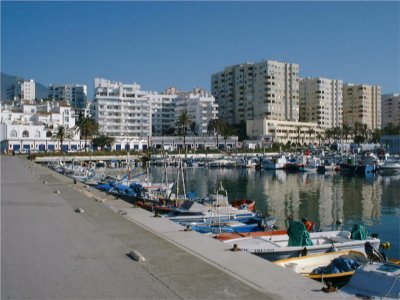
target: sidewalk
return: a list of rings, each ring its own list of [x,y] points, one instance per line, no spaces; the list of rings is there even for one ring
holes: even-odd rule
[[[162,218],[154,218],[152,214],[113,197],[78,183],[74,185],[71,179],[28,161],[21,157],[1,156],[2,272],[1,299],[56,299],[114,299],[118,298],[129,299],[344,299],[341,293],[327,294],[320,292],[322,285],[280,268],[265,260],[245,252],[232,252],[221,242],[194,232],[185,232],[181,226]],[[132,260],[127,254],[134,250],[138,251],[145,259],[144,263]],[[84,210],[84,214],[73,211],[78,207]]]

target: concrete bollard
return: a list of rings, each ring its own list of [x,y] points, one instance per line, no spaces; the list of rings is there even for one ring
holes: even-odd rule
[[[145,261],[145,258],[136,250],[131,251],[128,255],[131,258],[136,261],[143,262]]]

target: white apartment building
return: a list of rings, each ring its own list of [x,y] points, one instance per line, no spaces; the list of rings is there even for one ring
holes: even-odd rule
[[[344,84],[343,89],[343,123],[352,126],[357,122],[367,125],[369,129],[377,129],[381,128],[381,87],[376,85],[354,84]]]
[[[146,149],[149,143],[148,141],[152,134],[152,125],[150,95],[155,93],[151,93],[140,90],[140,85],[136,83],[130,84],[125,84],[101,78],[95,78],[95,98],[92,104],[92,116],[98,123],[101,134],[112,136],[116,139],[114,146],[115,150]]]
[[[343,81],[339,80],[323,78],[305,78],[300,80],[300,111],[299,120],[302,122],[310,122],[317,123],[319,127],[326,128],[341,127],[343,123],[342,117],[343,103]]]
[[[57,101],[62,100],[66,101],[74,108],[78,108],[82,109],[86,107],[87,101],[87,86],[82,84],[50,84],[48,88],[49,90],[49,98]]]
[[[382,95],[381,104],[381,123],[382,128],[384,128],[389,125],[390,122],[393,126],[400,126],[400,94],[396,93],[398,94],[388,94]]]
[[[13,100],[23,100],[34,101],[36,97],[35,94],[36,89],[35,88],[35,82],[32,78],[31,80],[25,80],[19,81],[11,86],[7,91],[8,97],[8,99]]]
[[[212,74],[211,79],[211,93],[215,97],[219,107],[219,112],[218,116],[231,124],[238,124],[246,120],[261,119],[265,118],[273,120],[290,121],[298,121],[299,117],[299,65],[290,63],[268,60],[257,63],[247,63],[225,67],[224,71]]]
[[[63,150],[76,149],[74,150],[82,149],[84,143],[80,139],[79,133],[75,129],[75,122],[74,113],[70,106],[64,102],[46,102],[39,104],[32,104],[28,101],[19,101],[21,102],[2,103],[1,110],[0,131],[1,151],[11,151],[21,149],[43,151],[56,151],[60,150],[60,142],[52,140],[53,135],[61,125],[71,130],[73,134],[73,139],[64,141]]]
[[[294,122],[265,119],[249,120],[246,123],[246,132],[249,137],[256,139],[260,137],[267,141],[287,144],[287,142],[304,144],[315,143],[320,143],[318,137],[323,134],[324,130],[319,127],[317,123],[301,122]]]
[[[175,88],[168,88],[161,94],[152,93],[148,95],[151,109],[152,127],[152,136],[162,136],[170,134],[174,131],[176,121],[175,118],[175,104],[174,100],[177,96]]]
[[[208,124],[212,119],[217,119],[218,109],[218,104],[216,104],[215,98],[211,95],[205,91],[201,89],[196,88],[191,92],[179,93],[177,97],[174,99],[175,105],[175,120],[178,121],[180,116],[183,111],[187,111],[189,118],[193,122],[194,126],[194,130],[193,134],[198,136],[207,135],[207,130]]]

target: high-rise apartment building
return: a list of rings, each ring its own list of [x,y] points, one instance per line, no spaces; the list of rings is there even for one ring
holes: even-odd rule
[[[152,126],[150,105],[149,101],[148,92],[140,91],[140,85],[135,83],[131,84],[124,84],[121,82],[116,82],[100,78],[95,78],[95,98],[93,102],[93,108],[92,112],[93,116],[98,122],[101,132],[107,135],[117,137],[147,137],[151,136],[151,130]]]
[[[151,112],[152,126],[151,130],[152,132],[152,136],[160,136],[169,135],[173,133],[175,129],[175,106],[174,99],[177,97],[175,88],[170,88],[166,90],[161,94],[153,93],[148,94]]]
[[[390,124],[390,123],[394,126],[400,126],[400,94],[396,93],[398,94],[388,94],[382,95],[381,108],[381,115],[382,113],[381,120],[382,128],[384,128]]]
[[[13,100],[25,100],[34,101],[36,97],[35,94],[36,94],[35,81],[31,79],[32,80],[25,80],[19,81],[8,88],[7,92],[8,96],[8,99]]]
[[[66,101],[74,108],[79,108],[81,109],[86,107],[87,99],[87,86],[79,84],[50,84],[48,90],[49,88],[49,98],[57,101],[62,100]]]
[[[175,121],[179,120],[179,118],[183,111],[186,111],[193,125],[191,129],[195,135],[202,136],[207,134],[207,128],[210,121],[217,118],[218,108],[218,103],[217,105],[213,96],[201,89],[196,88],[191,92],[178,93],[178,96],[174,99],[175,107]]]
[[[369,129],[376,129],[381,128],[381,87],[376,85],[354,84],[344,84],[343,89],[343,123],[352,126],[356,123],[366,124]]]
[[[224,71],[212,74],[211,79],[211,87],[212,95],[215,97],[219,107],[219,117],[232,124],[238,124],[243,121],[263,118],[286,121],[298,121],[299,117],[299,65],[290,63],[268,60],[257,63],[247,63],[225,67]]]
[[[341,127],[343,122],[342,118],[343,100],[343,80],[338,80],[323,78],[305,78],[300,80],[300,111],[299,120],[302,122],[310,122],[317,123],[322,128],[326,128]]]

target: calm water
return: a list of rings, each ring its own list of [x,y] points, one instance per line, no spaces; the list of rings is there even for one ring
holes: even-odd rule
[[[276,171],[245,169],[226,169],[186,168],[185,173],[186,192],[193,191],[199,196],[214,193],[221,182],[228,193],[230,200],[247,198],[255,200],[257,210],[276,217],[278,227],[285,228],[285,220],[291,213],[296,220],[303,217],[314,220],[317,228],[324,230],[337,229],[336,220],[342,220],[344,229],[351,230],[353,225],[359,223],[365,225],[370,232],[378,233],[381,241],[389,241],[393,247],[385,251],[388,257],[400,258],[400,174],[389,176],[374,175],[361,177],[345,176],[336,173],[318,174],[296,173],[290,174],[282,170]],[[161,181],[163,168],[151,166],[150,171],[150,180]],[[177,168],[170,167],[167,174],[169,182],[176,180]]]

